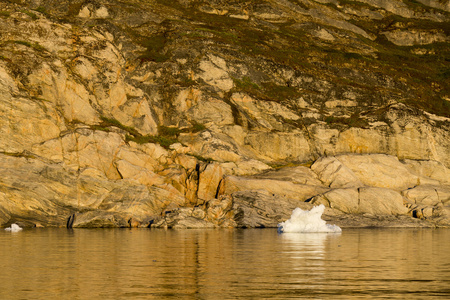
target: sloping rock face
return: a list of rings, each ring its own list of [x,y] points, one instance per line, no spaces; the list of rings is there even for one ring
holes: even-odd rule
[[[15,1],[0,1],[0,227],[16,222],[26,226],[65,226],[71,217],[70,226],[79,227],[271,227],[286,219],[295,207],[307,208],[320,203],[327,205],[326,216],[345,226],[448,226],[448,201],[450,156],[449,23],[450,8],[441,1],[307,1],[192,1],[188,0],[122,1]]]
[[[442,176],[429,177],[421,174],[411,165],[411,161],[402,162],[393,156],[377,154],[369,155],[358,155],[352,154],[318,159],[310,168],[304,166],[283,168],[278,170],[270,170],[250,176],[225,176],[220,184],[216,198],[201,206],[190,209],[175,209],[159,221],[156,226],[191,228],[210,226],[267,227],[274,227],[279,223],[287,219],[295,208],[310,209],[314,206],[322,204],[327,207],[323,218],[343,227],[352,226],[424,226],[428,227],[439,226],[446,227],[450,225],[450,186],[448,182],[449,169],[433,161],[421,161],[422,165],[434,165],[435,170],[442,170]],[[327,168],[330,168],[336,172],[323,172]],[[396,172],[400,177],[396,180]]]

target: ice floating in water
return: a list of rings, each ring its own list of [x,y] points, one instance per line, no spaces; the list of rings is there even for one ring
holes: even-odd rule
[[[6,231],[17,232],[22,230],[22,228],[16,224],[11,224],[11,227],[9,227],[5,229]]]
[[[282,223],[278,224],[278,232],[289,233],[299,233],[322,232],[329,232],[333,233],[342,232],[342,230],[339,226],[326,224],[326,221],[322,220],[321,217],[326,207],[322,204],[321,205],[314,207],[309,211],[296,208],[293,212],[290,219]]]

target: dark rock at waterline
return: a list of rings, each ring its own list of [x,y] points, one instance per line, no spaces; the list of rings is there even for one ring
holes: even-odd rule
[[[73,227],[73,224],[76,218],[76,216],[77,215],[74,214],[70,215],[67,221],[66,227],[69,229]]]

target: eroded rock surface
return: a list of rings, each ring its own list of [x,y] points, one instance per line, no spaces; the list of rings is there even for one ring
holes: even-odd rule
[[[66,226],[69,216],[75,215],[73,227],[271,227],[288,217],[295,207],[307,208],[321,202],[327,206],[326,217],[343,226],[449,226],[450,142],[450,94],[448,82],[449,28],[449,6],[441,1],[389,1],[375,0],[353,1],[168,1],[64,1],[0,1],[0,227],[17,222],[25,226]]]

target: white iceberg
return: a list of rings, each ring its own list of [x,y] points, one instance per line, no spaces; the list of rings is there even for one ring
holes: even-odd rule
[[[6,231],[17,232],[22,230],[22,228],[16,224],[11,224],[11,227],[5,228]]]
[[[278,232],[289,233],[317,233],[321,232],[326,233],[338,233],[343,231],[339,226],[326,224],[326,221],[322,220],[321,217],[326,207],[322,204],[321,205],[314,207],[310,210],[303,210],[297,207],[293,212],[290,219],[284,222],[278,224]]]

